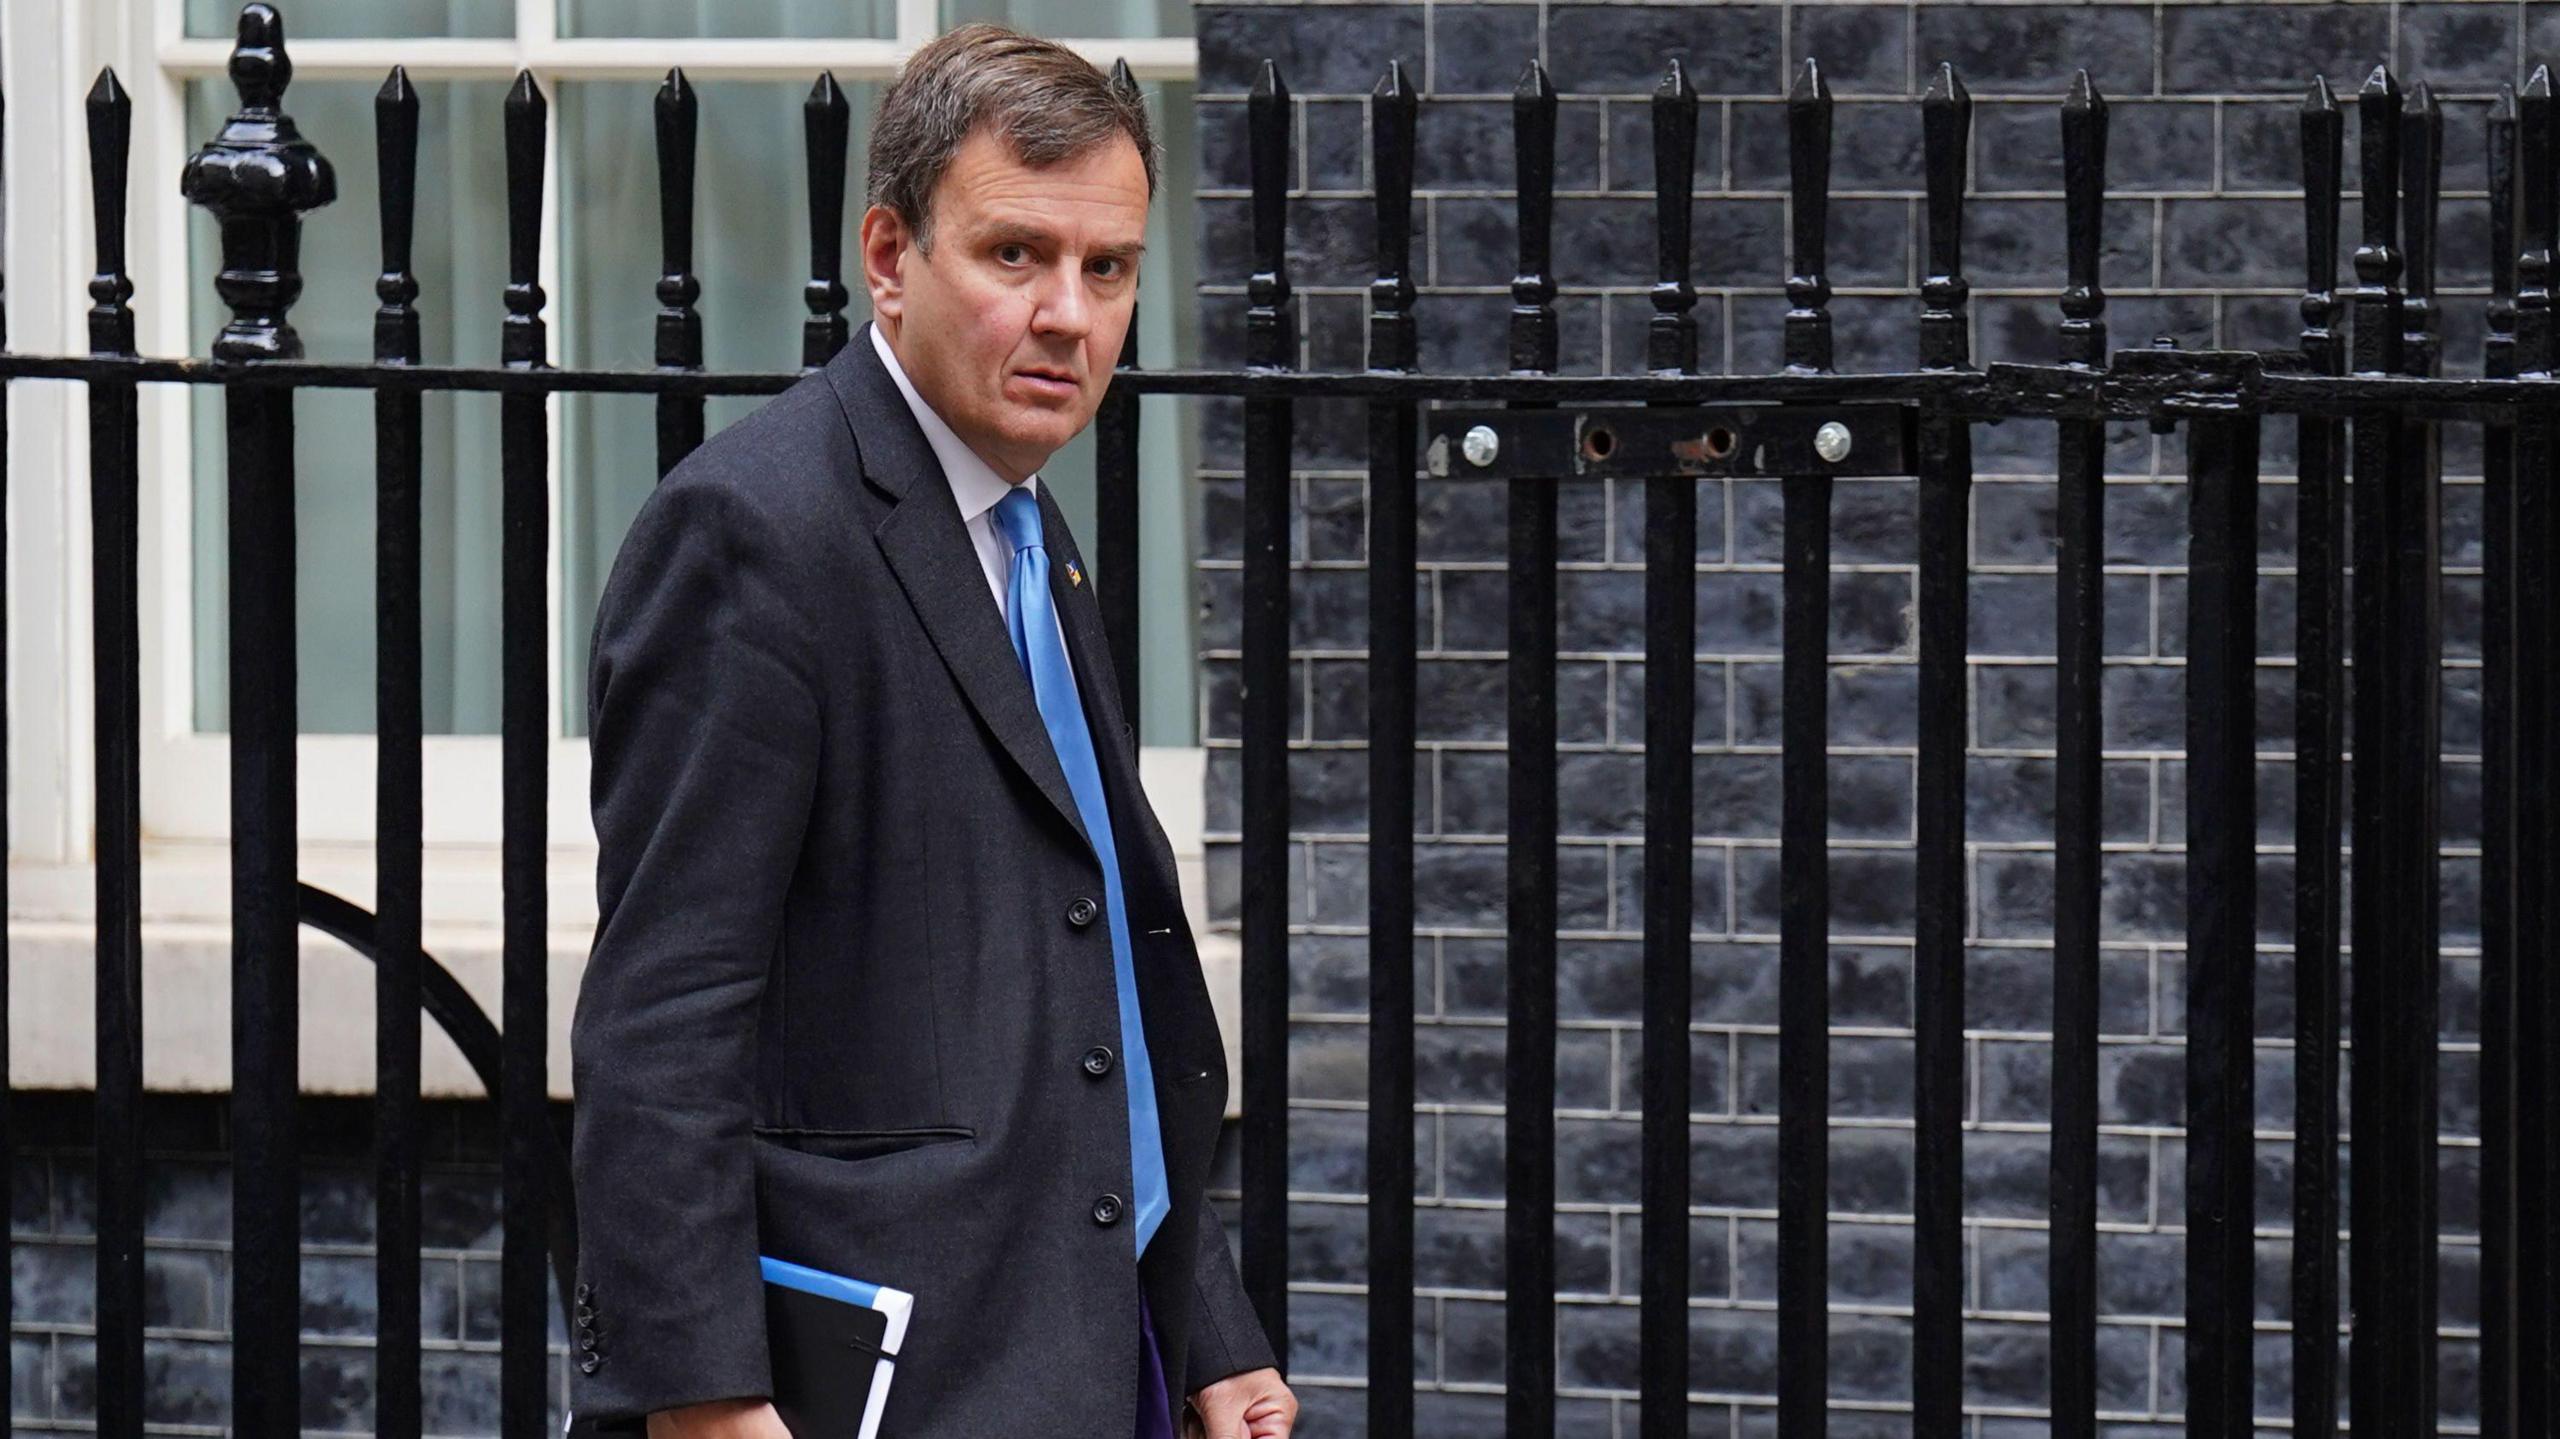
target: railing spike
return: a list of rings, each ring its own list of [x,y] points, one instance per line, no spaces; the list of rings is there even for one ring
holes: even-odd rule
[[[2444,114],[2427,81],[2421,79],[2414,88],[2402,116],[2404,253],[2405,257],[2403,366],[2410,374],[2432,374],[2436,367],[2440,342],[2435,297],[2444,123]]]
[[[2491,283],[2490,322],[2493,329],[2498,328],[2498,312],[2502,305],[2511,324],[2515,279],[2516,197],[2514,191],[2514,148],[2516,137],[2517,103],[2513,84],[2500,83],[2486,122],[2491,222],[2490,265]]]
[[[2104,313],[2106,298],[2100,275],[2109,115],[2107,104],[2085,69],[2076,71],[2062,108],[2066,218],[2067,284],[2060,301],[2062,358],[2067,363],[2094,367],[2104,365],[2107,341]]]
[[[1672,57],[1652,96],[1652,107],[1658,255],[1657,281],[1650,294],[1655,311],[1648,328],[1648,367],[1659,372],[1687,372],[1697,367],[1696,295],[1691,284],[1691,250],[1698,98],[1679,57]]]
[[[1274,61],[1266,58],[1247,103],[1249,168],[1252,194],[1253,272],[1248,281],[1247,360],[1254,366],[1276,367],[1294,364],[1296,345],[1286,261],[1287,194],[1291,186],[1291,97]]]
[[[420,287],[411,267],[412,262],[420,101],[404,67],[394,66],[375,96],[382,264],[375,286],[380,305],[376,317],[375,356],[378,361],[415,364],[420,357],[420,324],[414,305]]]
[[[1511,285],[1514,303],[1511,313],[1510,366],[1514,371],[1552,372],[1558,365],[1559,336],[1553,301],[1557,289],[1552,269],[1552,231],[1558,98],[1544,65],[1534,59],[1526,65],[1513,93],[1518,268]]]
[[[1814,58],[1806,57],[1798,72],[1787,101],[1791,182],[1791,271],[1785,286],[1791,307],[1785,319],[1785,363],[1791,373],[1829,372],[1833,361],[1831,321],[1826,307],[1832,291],[1827,278],[1827,219],[1833,106],[1830,90]]]
[[[2516,116],[2520,230],[2515,267],[2517,365],[2520,375],[2549,374],[2553,363],[2551,286],[2554,244],[2553,95],[2548,68],[2538,66],[2517,98]]]
[[[1372,92],[1370,102],[1374,185],[1376,274],[1370,287],[1369,368],[1408,369],[1415,365],[1417,337],[1412,309],[1417,292],[1411,275],[1412,199],[1418,99],[1400,60],[1392,60]]]
[[[2305,204],[2306,277],[2301,309],[2304,325],[2301,340],[2304,353],[2321,373],[2334,373],[2339,355],[2335,323],[2339,309],[2336,286],[2343,165],[2343,117],[2325,77],[2316,77],[2300,111]]]
[[[702,287],[694,271],[694,237],[698,102],[680,66],[670,69],[653,102],[661,225],[662,266],[654,292],[660,307],[656,316],[654,360],[662,369],[699,370],[703,364],[703,325],[696,308]],[[705,431],[705,402],[694,396],[660,396],[656,406],[658,474],[662,477],[701,444]]]
[[[842,280],[842,241],[850,116],[849,104],[832,72],[821,72],[803,103],[804,137],[809,188],[810,277],[804,288],[804,302],[810,317],[803,321],[803,369],[815,369],[837,352],[848,339],[849,325],[842,312],[849,294]]]
[[[1815,57],[1807,56],[1799,67],[1789,91],[1789,101],[1808,101],[1818,98],[1826,102],[1830,99],[1829,89]]]
[[[96,267],[88,290],[95,303],[89,313],[92,351],[106,354],[132,354],[135,346],[133,315],[128,304],[135,290],[126,263],[126,226],[132,101],[111,66],[101,70],[84,104],[89,149]]]
[[[1925,368],[1956,368],[1969,363],[1965,306],[1969,288],[1961,273],[1962,224],[1971,113],[1970,95],[1951,63],[1942,63],[1922,100],[1927,221],[1928,274],[1922,285],[1921,362]]]
[[[2401,275],[2402,256],[2397,247],[2401,133],[2399,119],[2402,100],[2400,88],[2386,66],[2376,65],[2357,97],[2361,132],[2361,206],[2364,238],[2355,255],[2355,269],[2362,286],[2387,287]]]
[[[509,241],[509,280],[504,293],[506,310],[501,337],[503,361],[512,366],[539,366],[546,363],[545,323],[540,316],[546,297],[539,283],[540,209],[543,186],[547,103],[530,70],[520,70],[503,103],[506,168],[506,219]]]

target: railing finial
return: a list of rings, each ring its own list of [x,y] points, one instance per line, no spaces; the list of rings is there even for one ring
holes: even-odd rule
[[[299,357],[302,346],[286,315],[303,287],[297,264],[301,213],[330,203],[337,196],[334,169],[279,107],[291,74],[281,17],[266,3],[244,6],[229,69],[242,105],[185,165],[180,182],[183,196],[212,213],[220,227],[223,264],[215,286],[233,314],[212,346],[215,358],[247,360]]]
[[[243,7],[239,17],[235,47],[228,64],[228,74],[239,91],[244,109],[262,111],[276,109],[291,79],[292,67],[284,46],[284,28],[280,14],[270,5],[258,0]]]

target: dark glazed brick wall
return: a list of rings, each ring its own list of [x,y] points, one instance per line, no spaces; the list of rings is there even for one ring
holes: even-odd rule
[[[145,1160],[145,1421],[158,1432],[222,1433],[230,1417],[231,1195],[228,1095],[150,1095],[143,1105]],[[24,1090],[10,1096],[12,1432],[24,1435],[93,1430],[96,1242],[90,1095]],[[421,1309],[424,1428],[437,1436],[499,1433],[499,1147],[494,1110],[484,1102],[430,1101],[425,1105]],[[371,1098],[303,1099],[301,1425],[303,1433],[369,1435],[374,1432],[375,1249]],[[549,1432],[556,1432],[567,1390],[568,1350],[554,1294],[551,1304]],[[555,1106],[556,1130],[569,1134],[566,1106]]]
[[[2440,280],[2448,371],[2477,373],[2487,278],[2486,103],[2499,83],[2560,54],[2560,4],[1232,4],[1200,5],[1204,343],[1215,363],[1239,362],[1249,253],[1243,91],[1272,56],[1298,102],[1289,254],[1307,365],[1363,364],[1370,254],[1364,95],[1397,57],[1421,87],[1415,249],[1423,364],[1431,370],[1499,370],[1514,268],[1509,89],[1535,56],[1560,90],[1554,220],[1564,369],[1623,374],[1641,367],[1654,276],[1648,95],[1671,55],[1682,57],[1700,95],[1694,271],[1704,364],[1715,371],[1777,365],[1786,260],[1785,80],[1807,54],[1820,59],[1837,97],[1831,265],[1845,372],[1916,364],[1920,123],[1912,100],[1940,60],[1953,61],[1975,96],[1972,195],[1965,224],[1975,359],[2052,360],[2063,269],[2058,103],[2073,67],[2086,66],[2111,103],[2105,280],[2112,342],[2291,348],[2302,286],[2297,107],[2315,72],[2350,98],[2373,64],[2430,81],[2448,111]],[[2051,426],[1979,426],[1972,512],[1967,1400],[1976,1434],[2041,1434],[2045,1396],[2045,1121],[2049,1103],[2055,493]],[[1417,582],[1420,1426],[1430,1435],[1499,1429],[1501,1316],[1505,504],[1499,490],[1425,480]],[[2179,439],[2120,427],[2109,449],[2099,1379],[2109,1434],[2176,1431],[2182,1405],[2183,651],[2187,507]],[[1698,545],[1691,1433],[1766,1433],[1774,1393],[1778,497],[1774,484],[1702,482]],[[1566,485],[1560,497],[1561,1032],[1557,1041],[1561,1432],[1635,1433],[1642,660],[1641,492],[1617,485]],[[1836,1435],[1907,1432],[1914,658],[1912,488],[1904,481],[1840,482],[1832,591],[1832,1422]],[[1365,425],[1356,405],[1298,408],[1292,618],[1292,1376],[1313,1438],[1363,1433],[1366,1062]],[[2478,539],[2477,428],[2446,434],[2443,1386],[2447,1432],[2475,1429]],[[2260,1318],[2285,1316],[2291,1105],[2292,423],[2266,427],[2261,531],[2259,1125]],[[1240,411],[1209,406],[1201,566],[1212,908],[1232,928],[1240,879],[1237,691]],[[2285,1337],[2262,1333],[2259,1413],[2291,1409]],[[2356,123],[2347,106],[2347,246],[2355,236]]]

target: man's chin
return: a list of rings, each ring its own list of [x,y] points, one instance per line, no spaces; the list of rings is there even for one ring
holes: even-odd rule
[[[1090,411],[1071,414],[1052,410],[1036,410],[1018,414],[1002,433],[1005,443],[1019,453],[1049,454],[1064,445],[1084,429],[1091,418]]]

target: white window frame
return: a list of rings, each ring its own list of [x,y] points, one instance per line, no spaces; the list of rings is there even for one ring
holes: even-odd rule
[[[211,332],[204,317],[189,317],[188,209],[175,184],[183,159],[206,137],[184,133],[186,82],[225,76],[233,40],[184,34],[184,0],[0,0],[0,77],[7,91],[5,252],[11,350],[83,355],[94,248],[82,101],[99,68],[112,64],[133,98],[127,232],[139,351],[159,357],[201,353],[188,331]],[[9,386],[10,918],[65,925],[94,916],[94,700],[85,386],[26,380]],[[156,383],[141,387],[142,792],[146,920],[229,922],[229,736],[193,729],[189,386]],[[297,40],[287,31],[296,79],[379,79],[396,63],[417,80],[508,79],[527,69],[552,97],[563,80],[655,79],[676,64],[698,79],[882,81],[941,27],[938,0],[897,0],[891,39],[560,39],[557,0],[516,0],[514,39]],[[428,919],[495,926],[499,910],[500,737],[428,736],[424,742]],[[554,947],[583,954],[595,920],[587,741],[560,735],[560,407],[553,405],[549,464],[553,540],[547,575],[550,903]],[[376,743],[371,735],[301,736],[298,815],[304,876],[363,906],[372,903]],[[1149,788],[1186,859],[1198,854],[1200,750],[1149,750]],[[1099,65],[1123,58],[1141,80],[1196,79],[1197,43],[1188,37],[1066,40]],[[560,285],[559,124],[548,129],[540,279],[556,316]],[[1184,877],[1198,907],[1196,858]],[[370,217],[332,216],[319,223],[370,223]]]

